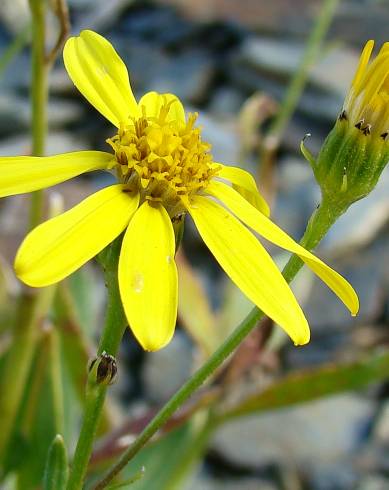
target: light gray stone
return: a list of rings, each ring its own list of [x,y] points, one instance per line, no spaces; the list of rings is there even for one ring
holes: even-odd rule
[[[335,224],[331,229],[323,241],[323,248],[331,250],[336,250],[339,254],[352,248],[365,246],[372,241],[389,221],[389,165],[384,170],[374,190],[365,198],[353,204],[348,210]]]
[[[53,131],[48,134],[46,146],[46,154],[49,155],[56,155],[55,154],[81,150],[86,150],[90,149],[89,144],[83,139],[66,132],[61,132]],[[0,156],[25,155],[29,155],[31,152],[31,135],[19,135],[21,136],[10,137],[0,142]]]
[[[214,437],[212,447],[234,463],[246,466],[259,467],[270,464],[294,463],[301,466],[313,468],[319,465],[334,464],[341,458],[345,457],[358,447],[361,428],[372,417],[374,410],[373,403],[351,394],[345,394],[322,399],[302,405],[238,419],[227,424],[220,428]]]
[[[165,348],[155,352],[147,354],[145,363],[142,374],[142,378],[146,392],[146,395],[149,400],[157,404],[165,402],[183,383],[190,375],[192,368],[192,351],[190,343],[183,333],[177,331],[172,340]]]
[[[362,480],[357,487],[356,490],[388,490],[389,486],[389,479],[381,475],[369,475],[362,479]]]
[[[240,477],[220,478],[220,479],[209,477],[203,475],[196,478],[185,486],[183,490],[277,490],[277,487],[272,483],[259,478],[251,477]]]
[[[304,43],[289,38],[289,40],[258,36],[247,38],[243,44],[241,50],[241,55],[243,59],[253,66],[265,71],[269,71],[281,75],[288,76],[294,73],[302,58],[305,47]],[[354,72],[358,64],[360,53],[355,50],[338,45],[338,46],[322,50],[321,55],[310,71],[309,76],[310,82],[323,90],[335,92],[343,97],[348,89]]]

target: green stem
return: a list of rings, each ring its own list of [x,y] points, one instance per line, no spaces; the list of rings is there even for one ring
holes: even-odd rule
[[[32,154],[35,156],[43,156],[45,151],[45,144],[47,133],[47,110],[48,88],[47,80],[48,72],[48,67],[45,61],[45,16],[46,2],[42,0],[29,0],[32,17],[32,79],[31,90],[32,112]],[[43,208],[43,191],[39,190],[31,194],[30,220],[29,224],[31,229],[38,225],[41,221]]]
[[[79,490],[82,488],[91,454],[94,439],[100,422],[107,389],[107,384],[96,384],[96,380],[88,379],[86,394],[86,402],[83,421],[73,460],[71,471],[67,487],[67,490]],[[104,352],[113,356],[116,356],[126,325],[126,321],[121,302],[120,297],[117,278],[117,267],[121,244],[121,240],[117,239],[104,252],[101,258],[105,272],[105,278],[108,291],[108,300],[106,318],[104,327],[98,350],[99,356]]]
[[[86,402],[85,397],[85,388],[87,377],[87,373],[85,367],[87,365],[91,351],[93,350],[90,339],[86,336],[81,326],[79,317],[72,292],[69,287],[69,283],[65,281],[59,285],[57,297],[54,303],[54,309],[56,316],[55,324],[58,328],[61,339],[61,344],[63,348],[64,360],[79,401],[82,406]],[[99,432],[104,433],[112,429],[113,421],[109,404],[106,403],[103,409],[102,419],[99,426]]]
[[[264,317],[264,313],[255,306],[247,316],[233,332],[215,352],[172,397],[143,430],[132,445],[126,450],[118,462],[94,488],[94,490],[101,490],[105,488],[163,425],[171,416],[204,382],[240,344],[243,340],[257,325],[259,320]],[[343,210],[333,210],[327,201],[323,201],[320,207],[313,213],[301,242],[311,249],[317,245],[338,217],[342,214]],[[292,281],[304,263],[293,255],[285,267],[283,273],[288,282]]]
[[[2,461],[8,446],[19,405],[34,353],[38,334],[38,324],[49,307],[52,292],[50,287],[33,295],[28,289],[22,293],[19,310],[19,318],[13,334],[13,341],[6,359],[4,369],[4,377],[1,388],[0,407],[0,418],[2,425],[0,437],[0,461]],[[43,155],[47,128],[46,108],[47,104],[47,68],[45,62],[45,14],[46,2],[42,0],[30,0],[30,7],[32,15],[32,89],[31,93],[32,107],[32,155],[37,156]],[[30,228],[39,223],[42,212],[43,200],[42,192],[35,192],[32,197],[30,212]]]

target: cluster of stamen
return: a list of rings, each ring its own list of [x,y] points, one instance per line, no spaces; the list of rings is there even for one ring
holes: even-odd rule
[[[117,163],[117,170],[121,181],[128,184],[130,188],[136,188],[140,191],[142,199],[162,201],[169,210],[173,209],[181,202],[188,202],[191,195],[198,193],[207,186],[211,178],[218,172],[218,168],[213,164],[209,144],[201,140],[201,129],[194,127],[198,114],[189,114],[187,121],[173,120],[169,117],[170,103],[166,103],[161,108],[157,117],[150,117],[145,114],[140,118],[132,120],[129,125],[121,126],[117,134],[107,141],[114,150]]]

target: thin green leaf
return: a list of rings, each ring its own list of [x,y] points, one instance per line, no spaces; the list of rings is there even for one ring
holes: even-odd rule
[[[242,416],[256,412],[269,410],[306,402],[322,397],[342,392],[360,389],[370,383],[382,380],[389,376],[389,351],[374,353],[353,362],[327,365],[322,367],[295,372],[288,375],[262,392],[252,395],[227,412],[222,416],[228,418]]]
[[[143,467],[142,466],[141,470],[132,477],[129,478],[122,482],[117,484],[111,485],[106,489],[108,490],[115,490],[123,488],[132,484],[139,480],[143,477],[145,472],[145,468]]]
[[[55,438],[49,449],[44,476],[43,487],[44,490],[65,490],[68,477],[68,470],[67,453],[63,438],[59,433]]]

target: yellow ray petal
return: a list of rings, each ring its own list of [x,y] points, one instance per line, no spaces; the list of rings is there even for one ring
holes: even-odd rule
[[[162,106],[169,104],[169,111],[167,115],[166,121],[178,121],[181,123],[185,124],[185,112],[182,103],[175,95],[169,93],[163,94],[155,92],[147,92],[140,100],[138,104],[140,114],[145,113],[146,116],[151,117],[158,117]]]
[[[263,312],[284,328],[297,346],[308,342],[310,336],[308,324],[297,301],[288,285],[268,253],[252,233],[224,208],[210,199],[202,196],[195,196],[189,209],[191,215],[201,236],[222,267],[232,280],[252,302],[256,304]]]
[[[125,229],[139,202],[139,196],[128,193],[123,185],[113,185],[93,194],[79,204],[68,211],[40,225],[27,235],[18,251],[15,261],[15,268],[17,276],[28,285],[35,287],[42,287],[59,281],[73,272],[96,255]]]
[[[275,224],[247,202],[233,189],[220,182],[212,182],[207,188],[207,192],[218,199],[223,203],[244,223],[265,238],[275,244],[299,256],[335,293],[340,298],[354,316],[358,312],[359,306],[358,298],[352,286],[338,273],[328,266],[318,258],[298,244],[294,240]]]
[[[381,47],[379,52],[377,56],[381,56],[385,54],[385,55],[389,53],[389,42],[385,42]]]
[[[228,166],[219,163],[214,165],[221,166],[221,170],[218,172],[217,177],[230,181],[235,189],[248,201],[260,211],[267,216],[271,215],[269,206],[262,195],[260,194],[253,176],[248,172],[238,167]]]
[[[0,197],[28,192],[52,186],[86,172],[101,169],[109,168],[113,160],[113,155],[108,153],[97,151],[81,151],[45,157],[20,156],[14,157],[0,157]]]
[[[359,89],[359,84],[366,70],[374,45],[374,40],[369,40],[365,45],[359,60],[359,64],[357,69],[353,80],[351,85],[357,92]]]
[[[150,204],[147,200],[135,214],[129,225],[124,238],[119,263],[119,287],[123,305],[131,329],[138,340],[145,350],[154,351],[163,347],[171,340],[175,327],[177,312],[177,271],[174,259],[175,247],[175,240],[172,224],[168,214],[163,206],[159,204]]]
[[[70,77],[77,88],[91,104],[113,124],[118,127],[122,123],[127,122],[129,116],[137,116],[137,105],[131,89],[127,70],[125,65],[113,47],[105,38],[90,30],[83,30],[79,36],[69,38],[65,45],[63,55],[66,69]]]

